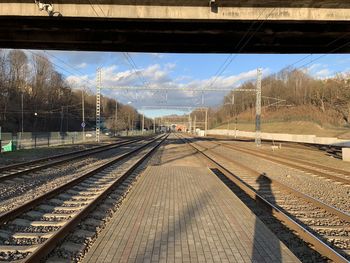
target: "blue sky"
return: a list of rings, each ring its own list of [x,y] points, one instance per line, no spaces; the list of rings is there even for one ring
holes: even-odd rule
[[[150,117],[171,114],[182,114],[192,107],[207,106],[215,106],[220,104],[226,92],[209,92],[203,93],[192,91],[198,88],[207,88],[205,87],[231,89],[246,81],[256,79],[256,67],[262,68],[264,76],[277,72],[283,68],[291,65],[296,68],[300,68],[307,71],[313,76],[319,78],[327,78],[339,73],[350,71],[350,54],[329,55],[311,54],[286,55],[270,54],[239,55],[219,54],[172,54],[150,53],[83,52],[65,51],[43,51],[56,65],[56,69],[64,74],[69,82],[77,88],[87,87],[91,92],[95,92],[96,68],[102,67],[102,78],[103,94],[114,98],[123,103],[129,103]],[[156,88],[182,88],[189,91],[141,91],[135,92],[119,91],[105,88],[116,86],[130,87],[145,86]],[[172,108],[176,106],[186,107],[180,110]],[[159,109],[150,109],[149,106],[157,106]],[[205,99],[202,105],[202,95]],[[165,109],[171,105],[172,109]]]

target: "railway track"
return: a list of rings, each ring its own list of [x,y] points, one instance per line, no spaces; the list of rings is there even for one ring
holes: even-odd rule
[[[50,253],[65,236],[85,217],[103,200],[113,191],[126,189],[130,183],[128,176],[132,174],[148,157],[152,155],[160,145],[167,137],[163,135],[152,140],[133,150],[118,156],[104,164],[91,171],[86,173],[79,177],[16,208],[0,216],[0,261],[8,261],[21,260],[21,262],[38,262]]]
[[[262,141],[263,145],[265,143],[269,144],[274,143],[280,144],[279,143],[283,144],[283,147],[298,149],[306,150],[310,151],[317,152],[323,151],[332,156],[335,158],[341,159],[342,157],[342,146],[330,145],[315,144],[307,143],[293,142],[287,141],[283,141],[267,140],[263,139]],[[220,135],[210,135],[210,138],[216,138],[226,140],[230,140],[242,142],[254,142],[254,139],[234,138],[226,136]]]
[[[307,161],[285,156],[274,156],[268,155],[260,150],[251,150],[243,147],[221,142],[217,143],[210,141],[212,143],[219,145],[241,152],[257,157],[279,164],[280,164],[296,169],[307,172],[322,178],[333,181],[335,183],[340,183],[346,185],[350,185],[350,172],[340,169],[330,167],[314,163]]]
[[[319,253],[335,262],[349,262],[350,258],[350,215],[333,207],[326,204],[321,201],[304,194],[299,191],[270,178],[265,174],[261,174],[249,167],[233,161],[222,154],[215,153],[208,148],[192,141],[186,138],[186,142],[205,158],[209,165],[220,171],[223,175],[253,199],[264,205],[274,216],[290,229],[295,232],[306,242],[311,244],[315,249]],[[234,166],[234,172],[231,171]]]
[[[38,159],[32,161],[20,163],[2,167],[0,167],[0,183],[6,181],[20,177],[24,175],[55,166],[69,162],[102,152],[114,149],[143,140],[142,138],[127,140],[111,144],[95,147],[91,149],[86,149],[52,156]]]

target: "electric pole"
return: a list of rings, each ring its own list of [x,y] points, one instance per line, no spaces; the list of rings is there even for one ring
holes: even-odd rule
[[[141,134],[143,135],[144,131],[144,113],[142,113],[142,130]]]
[[[116,99],[116,104],[115,108],[116,106],[115,113],[115,117],[114,124],[115,130],[114,134],[116,137],[117,131],[117,127],[118,113],[118,104]]]
[[[194,117],[194,134],[196,134],[196,114]]]
[[[101,103],[100,98],[101,100],[101,84],[102,80],[101,79],[102,76],[101,72],[101,68],[98,68],[97,71],[97,83],[96,100],[96,141],[99,142],[100,142],[100,111]]]
[[[64,132],[63,131],[63,125],[64,111],[63,113],[64,106],[61,106],[61,116],[60,129],[60,133]]]
[[[82,90],[82,125],[81,123],[82,129],[83,141],[85,141],[85,113],[84,98],[84,90]]]
[[[153,132],[155,135],[155,130],[156,120],[154,117],[153,122]]]
[[[21,139],[22,139],[24,127],[23,128],[24,122],[24,95],[22,91],[21,98]]]
[[[256,135],[255,142],[257,146],[261,146],[261,82],[262,72],[260,68],[258,68],[257,71],[257,77],[256,96]]]
[[[208,108],[206,108],[205,113],[205,136],[207,136],[208,122]]]

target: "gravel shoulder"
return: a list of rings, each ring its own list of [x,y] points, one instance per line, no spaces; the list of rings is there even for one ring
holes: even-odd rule
[[[32,149],[23,149],[12,152],[0,153],[0,167],[9,165],[17,163],[26,162],[41,158],[72,152],[81,150],[88,149],[106,144],[107,142],[100,144],[90,142],[90,143],[70,145],[64,145],[51,147],[47,147]]]
[[[58,186],[63,184],[80,176],[90,170],[95,168],[99,165],[105,163],[118,155],[126,152],[130,150],[130,146],[123,146],[119,148],[106,151],[84,159],[63,164],[26,175],[18,179],[6,181],[0,184],[0,214],[10,210],[22,204],[28,200],[30,200],[55,188]],[[137,147],[141,145],[140,143],[136,143],[131,147]]]
[[[272,150],[272,143],[264,143],[259,149],[263,151],[264,153],[269,154],[276,157],[281,156],[281,157],[285,156],[294,158],[326,166],[345,170],[350,172],[350,162],[346,162],[339,159],[335,158],[324,151],[318,151],[313,148],[309,149],[307,147],[299,148],[284,147],[284,143],[281,143],[282,147],[279,149]],[[257,149],[256,145],[252,142],[247,142],[231,141],[227,140],[222,142],[227,142],[231,144],[246,147],[253,150]]]
[[[277,164],[245,153],[221,146],[217,146],[212,149],[213,153],[217,152],[219,154],[225,153],[228,158],[247,166],[261,173],[266,173],[266,175],[300,191],[346,212],[350,212],[350,205],[349,201],[350,195],[350,186],[346,185],[340,185],[318,177],[312,176],[311,174],[298,170],[290,168],[284,165]],[[203,141],[198,143],[203,147],[213,147],[215,144]],[[226,162],[226,165],[235,173],[235,166]]]

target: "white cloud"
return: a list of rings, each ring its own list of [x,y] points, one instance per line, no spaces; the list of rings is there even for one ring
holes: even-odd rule
[[[205,106],[213,106],[219,104],[228,91],[212,92],[206,91],[203,98],[201,89],[209,88],[216,89],[232,89],[238,86],[243,82],[248,80],[255,79],[257,74],[256,69],[241,73],[236,75],[213,77],[206,79],[198,79],[194,80],[186,76],[173,78],[172,79],[171,74],[176,67],[176,64],[166,64],[162,66],[158,64],[154,64],[144,68],[140,69],[136,71],[134,70],[119,71],[118,67],[115,65],[103,68],[102,80],[104,89],[103,94],[116,98],[124,103],[132,101],[134,106],[140,109],[144,106],[149,105],[153,106],[158,105],[185,106],[200,107],[203,99]],[[88,83],[92,84],[91,88],[95,89],[94,85],[96,77],[94,75],[76,76],[71,76],[66,79],[75,86],[84,85]],[[181,88],[185,90],[169,91],[159,90],[145,91],[132,91],[108,89],[114,87],[140,87],[145,86],[144,81],[147,87],[155,89],[164,89]]]
[[[165,57],[165,54],[161,53],[150,53],[150,55],[156,58],[161,59]]]
[[[67,82],[74,88],[79,88],[77,89],[86,88],[91,90],[92,88],[95,89],[94,86],[95,82],[91,79],[89,75],[78,76],[74,75],[75,76],[68,76],[66,79]]]
[[[323,64],[317,63],[315,64],[313,64],[305,69],[305,73],[307,73],[314,77],[319,79],[323,79],[331,77],[334,73],[330,70],[327,64]]]
[[[307,68],[307,71],[312,72],[316,70],[325,66],[326,65],[318,64],[320,63],[317,63],[313,64]]]
[[[89,65],[85,62],[83,62],[79,64],[76,66],[76,68],[81,69],[83,69],[87,67]]]
[[[326,78],[330,77],[331,73],[332,72],[328,69],[322,69],[318,71],[313,75],[316,76],[318,78]]]

